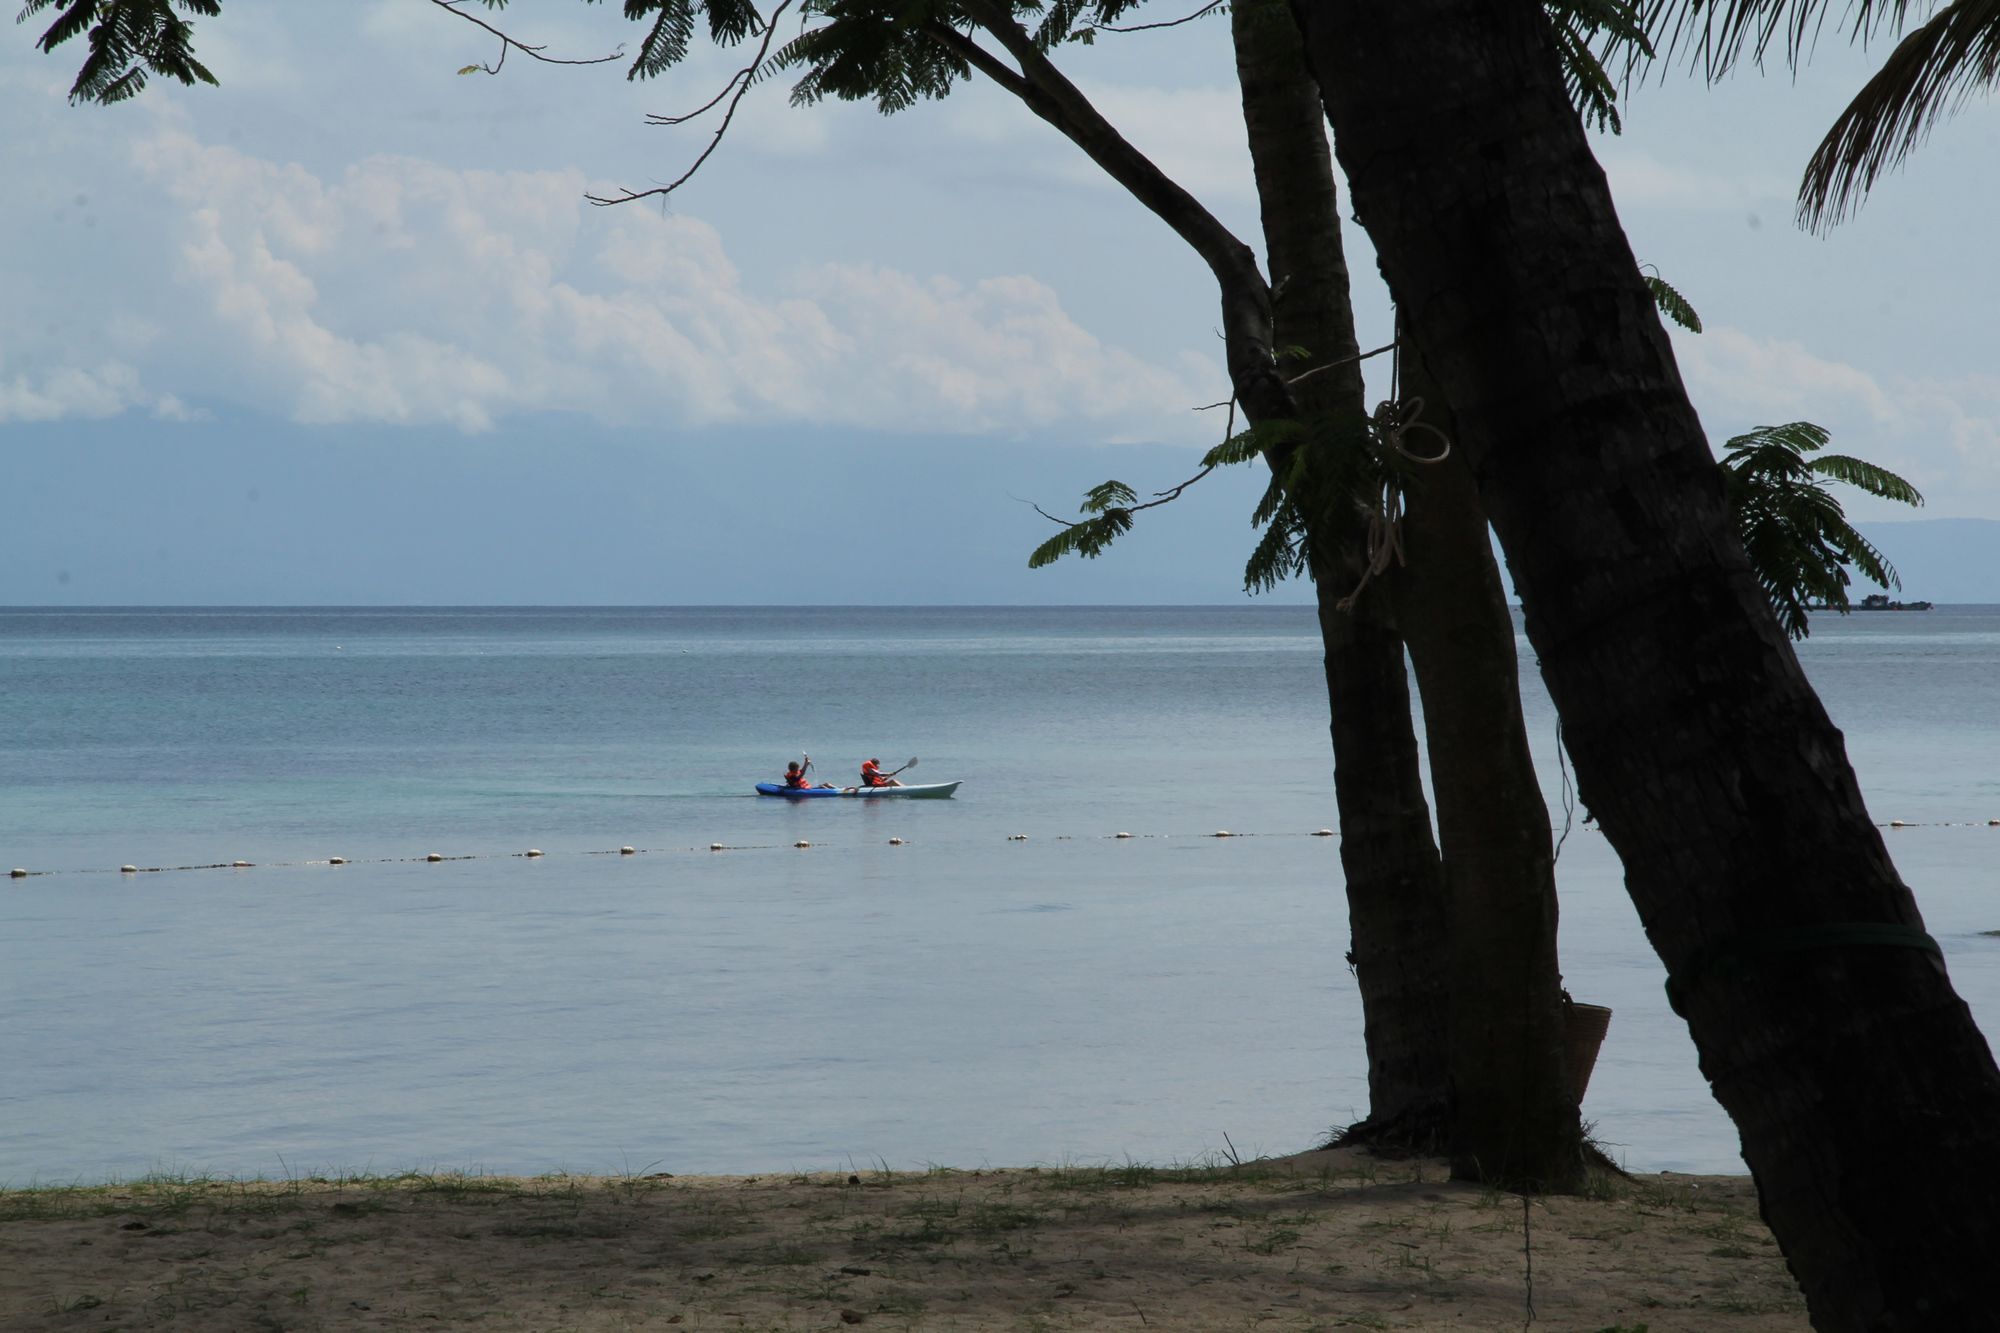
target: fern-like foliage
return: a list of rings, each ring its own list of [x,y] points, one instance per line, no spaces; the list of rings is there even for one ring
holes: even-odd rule
[[[54,7],[61,11],[36,44],[45,54],[78,35],[87,34],[88,53],[68,95],[71,103],[93,102],[107,106],[136,96],[146,85],[149,73],[167,76],[190,86],[198,82],[215,86],[217,79],[192,53],[192,24],[175,10],[202,17],[214,17],[220,14],[219,0],[58,0],[26,0],[16,22],[23,22]]]
[[[1604,53],[1621,52],[1628,61],[1651,57],[1652,49],[1635,0],[1552,0],[1545,6],[1555,31],[1566,92],[1586,125],[1620,134],[1623,126],[1616,107],[1619,85],[1607,68]]]
[[[1035,549],[1029,557],[1029,569],[1042,568],[1069,554],[1074,554],[1087,558],[1097,558],[1117,536],[1131,530],[1133,519],[1130,509],[1122,507],[1109,507],[1092,517],[1068,526]]]
[[[1268,453],[1280,453],[1305,438],[1305,427],[1297,421],[1288,419],[1252,426],[1230,437],[1210,450],[1202,460],[1203,467],[1233,466],[1253,461]]]
[[[1702,324],[1698,314],[1686,298],[1656,273],[1643,274],[1643,279],[1659,311],[1673,322],[1694,333],[1702,333]]]
[[[1811,422],[1796,422],[1781,426],[1762,427],[1729,440],[1721,464],[1732,517],[1755,572],[1786,630],[1796,639],[1808,635],[1808,609],[1815,605],[1848,611],[1849,566],[1883,588],[1900,588],[1900,578],[1886,557],[1847,522],[1839,501],[1827,490],[1822,478],[1846,483],[1883,498],[1914,505],[1924,502],[1915,487],[1889,470],[1845,454],[1811,457],[1829,443],[1829,433]]]
[[[1605,63],[1614,53],[1629,66],[1652,55],[1652,46],[1635,0],[1549,0],[1545,7],[1554,28],[1566,92],[1586,125],[1616,134],[1623,131],[1616,104],[1620,85]]]

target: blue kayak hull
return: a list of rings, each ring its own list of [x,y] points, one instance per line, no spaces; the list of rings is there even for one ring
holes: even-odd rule
[[[755,787],[759,795],[799,799],[830,797],[929,799],[941,799],[951,797],[961,782],[954,781],[948,783],[908,785],[893,787],[817,787],[793,789],[777,783],[758,783]]]

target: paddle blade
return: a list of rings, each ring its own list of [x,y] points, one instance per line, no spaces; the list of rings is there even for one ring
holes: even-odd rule
[[[919,761],[916,757],[911,757],[903,767],[906,769],[916,767]]]

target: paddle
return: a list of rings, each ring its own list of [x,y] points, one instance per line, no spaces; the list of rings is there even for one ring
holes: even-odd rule
[[[919,761],[917,757],[912,757],[903,766],[884,775],[886,777],[893,777],[902,772],[917,765]]]

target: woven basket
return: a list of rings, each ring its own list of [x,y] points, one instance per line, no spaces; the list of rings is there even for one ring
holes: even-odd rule
[[[1567,1069],[1572,1100],[1581,1105],[1597,1056],[1607,1033],[1612,1011],[1608,1008],[1589,1004],[1571,1003],[1565,1007],[1565,1032],[1567,1048]]]

